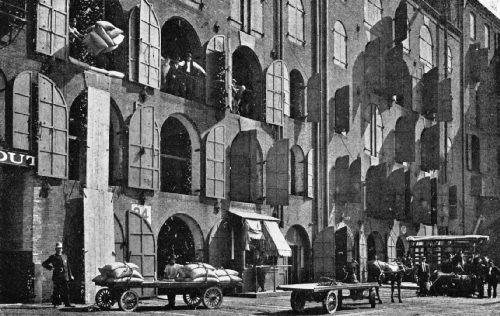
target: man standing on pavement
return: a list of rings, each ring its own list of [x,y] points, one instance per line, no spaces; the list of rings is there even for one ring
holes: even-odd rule
[[[44,268],[49,270],[53,270],[52,281],[53,279],[53,290],[52,303],[55,307],[61,304],[61,300],[65,305],[65,307],[75,307],[70,304],[69,293],[69,281],[73,281],[74,278],[69,267],[68,262],[66,255],[62,255],[63,247],[61,242],[57,242],[55,248],[56,253],[52,255],[46,260],[41,264]]]
[[[417,273],[419,284],[420,292],[419,292],[421,296],[423,296],[427,295],[428,291],[428,289],[427,284],[430,278],[430,268],[428,264],[425,262],[427,261],[425,256],[421,258],[421,262],[417,267]]]
[[[495,266],[493,261],[489,260],[488,264],[487,273],[486,279],[488,284],[488,288],[487,292],[488,294],[488,298],[492,298],[490,297],[496,298],[497,294],[498,275],[499,277],[500,275],[500,269],[496,266]],[[493,289],[493,294],[492,292]]]
[[[164,274],[163,276],[166,281],[174,282],[179,270],[182,266],[178,264],[176,264],[176,259],[175,255],[171,254],[167,259],[168,260],[164,270]],[[167,295],[168,299],[168,304],[167,306],[172,309],[175,305],[175,299],[176,295],[174,294],[169,294]]]

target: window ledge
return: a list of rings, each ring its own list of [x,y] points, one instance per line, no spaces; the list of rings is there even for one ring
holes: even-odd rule
[[[125,74],[117,71],[110,71],[100,68],[88,65],[89,64],[80,61],[72,57],[68,57],[71,64],[73,64],[85,70],[89,70],[103,74],[113,78],[123,79],[125,76]]]

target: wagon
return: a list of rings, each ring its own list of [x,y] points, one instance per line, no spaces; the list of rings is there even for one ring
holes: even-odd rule
[[[328,282],[322,282],[318,283],[312,283],[298,284],[282,285],[278,286],[278,289],[288,291],[292,291],[290,300],[293,311],[297,313],[303,313],[306,301],[322,302],[325,312],[332,314],[337,310],[341,310],[343,298],[350,298],[356,300],[367,299],[372,308],[375,308],[376,304],[376,294],[375,290],[379,287],[379,283],[348,283],[332,282],[328,284]],[[345,291],[349,291],[349,296],[343,296]]]
[[[103,310],[109,310],[117,301],[121,310],[130,312],[135,310],[139,303],[140,298],[136,290],[149,288],[158,289],[162,289],[166,295],[172,294],[179,295],[183,295],[183,300],[189,307],[194,308],[202,304],[209,309],[217,309],[222,305],[223,299],[223,290],[241,285],[238,282],[222,283],[216,281],[194,282],[160,281],[146,281],[141,283],[123,283],[97,284],[95,285],[105,286],[96,293],[95,300],[96,304]],[[169,302],[169,306],[173,306],[174,302]]]

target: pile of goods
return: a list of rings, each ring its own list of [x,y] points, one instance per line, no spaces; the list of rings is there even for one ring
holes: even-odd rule
[[[106,286],[111,284],[130,283],[140,283],[144,282],[144,278],[139,271],[139,267],[135,263],[117,262],[113,262],[115,263],[108,264],[99,269],[101,274],[95,277],[92,281],[98,285]]]
[[[238,282],[242,282],[238,272],[233,270],[225,269],[216,269],[212,266],[208,264],[204,263],[191,263],[185,265],[178,270],[177,276],[175,280],[179,282],[216,282],[225,283]]]

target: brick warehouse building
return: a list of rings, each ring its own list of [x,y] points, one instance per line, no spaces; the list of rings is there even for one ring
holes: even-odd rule
[[[16,1],[0,0],[2,54],[0,58],[1,79],[0,152],[1,219],[0,256],[2,267],[0,297],[2,301],[47,300],[51,294],[50,272],[42,270],[41,263],[52,251],[56,241],[63,240],[77,280],[73,295],[90,303],[96,290],[91,280],[99,267],[109,261],[128,260],[139,263],[146,278],[160,277],[167,256],[175,252],[183,263],[197,258],[218,266],[232,267],[243,273],[244,290],[255,290],[253,268],[255,253],[262,249],[270,253],[269,285],[275,271],[279,282],[301,282],[331,271],[352,257],[359,258],[364,275],[366,260],[374,254],[388,260],[406,252],[404,235],[471,232],[475,229],[497,238],[498,170],[498,64],[496,51],[500,21],[476,1],[451,1],[448,6],[438,1],[326,1],[194,0]],[[81,33],[97,21],[107,21],[124,31],[125,39],[116,50],[93,57],[78,41],[70,37],[70,23],[74,18]],[[183,88],[170,75],[176,57],[184,59],[188,52],[207,74],[186,75]],[[248,240],[247,231],[261,227],[265,241]]]

